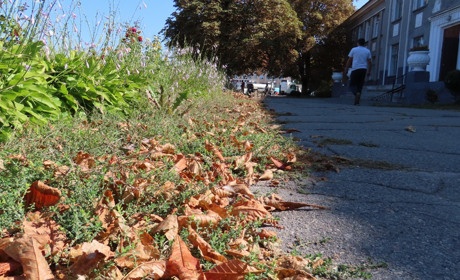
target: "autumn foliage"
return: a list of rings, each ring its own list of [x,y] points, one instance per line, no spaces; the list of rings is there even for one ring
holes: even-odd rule
[[[273,175],[280,171],[295,170],[296,158],[295,151],[285,151],[285,157],[271,156],[265,160],[265,165],[260,168],[260,158],[256,156],[257,148],[252,143],[235,138],[216,141],[204,141],[203,151],[209,153],[181,154],[173,144],[160,142],[154,137],[142,139],[138,142],[128,141],[130,145],[123,145],[124,156],[112,154],[96,156],[82,150],[73,156],[73,166],[63,166],[47,159],[43,160],[43,168],[54,174],[54,180],[32,182],[24,197],[24,206],[28,210],[26,218],[17,227],[21,230],[3,229],[0,241],[0,279],[221,279],[241,279],[250,274],[256,275],[268,272],[263,269],[275,263],[272,274],[265,276],[274,279],[315,279],[306,269],[307,260],[275,252],[270,244],[276,240],[275,228],[282,229],[271,212],[292,210],[302,207],[324,208],[316,205],[288,202],[277,195],[257,196],[251,191],[251,186],[261,180],[273,181],[274,188],[277,182]],[[76,171],[83,181],[93,172],[104,172],[101,196],[94,203],[93,212],[102,228],[93,240],[77,244],[68,238],[62,229],[55,221],[55,211],[62,213],[71,211],[66,199],[72,192],[54,187],[53,183]],[[137,213],[128,219],[119,211],[129,203],[166,201],[190,188],[198,191],[171,209],[166,216],[155,213]],[[225,233],[238,228],[242,230],[223,248],[214,248],[210,239],[211,232],[218,229]],[[133,174],[145,174],[158,169],[166,170],[179,177],[181,184],[169,181],[158,183],[155,176],[129,176]],[[252,116],[238,120],[242,126],[253,121],[257,110],[250,107],[242,113]],[[224,153],[220,144],[224,142],[228,145],[234,145],[240,154],[229,155]],[[21,164],[28,164],[27,158],[13,154],[12,160],[22,159]],[[256,131],[266,131],[254,122],[250,125]],[[160,244],[155,237],[162,236],[167,242]],[[196,125],[197,120],[189,119],[190,126]],[[150,195],[154,186],[154,196]],[[212,162],[205,165],[209,158]],[[237,168],[243,172],[234,172]]]

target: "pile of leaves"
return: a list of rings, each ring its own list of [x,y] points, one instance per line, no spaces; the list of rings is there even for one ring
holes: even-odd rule
[[[274,154],[263,157],[257,155],[261,148],[248,141],[233,137],[221,139],[217,132],[218,124],[209,124],[208,136],[198,151],[192,154],[182,154],[173,143],[162,143],[154,137],[141,139],[137,142],[129,135],[120,148],[122,155],[116,153],[96,156],[82,150],[75,154],[69,167],[44,158],[41,168],[52,174],[52,178],[32,181],[23,198],[23,206],[27,215],[13,227],[1,230],[0,249],[0,278],[8,279],[246,279],[251,275],[255,279],[315,279],[308,269],[322,264],[320,259],[316,264],[306,259],[285,254],[276,249],[276,233],[269,227],[280,227],[272,212],[290,210],[302,207],[322,207],[308,204],[288,202],[275,194],[257,197],[251,190],[251,186],[262,180],[271,181],[274,188],[277,184],[277,174],[298,169],[295,150],[281,151],[274,146],[265,148]],[[84,182],[96,174],[101,174],[102,179],[97,189],[99,196],[92,204],[91,210],[93,217],[87,227],[97,227],[97,233],[92,240],[76,240],[67,236],[69,232],[63,224],[59,224],[61,217],[76,209],[72,197],[76,191],[62,186],[58,182],[72,182],[71,177]],[[268,133],[267,128],[260,125],[259,119],[269,117],[255,101],[233,110],[239,117],[231,135],[242,129],[245,134]],[[11,154],[5,161],[1,160],[0,171],[4,172],[12,165],[27,166],[32,164],[25,154]],[[129,213],[130,204],[143,205],[163,205],[167,209],[160,213],[145,212]],[[188,127],[183,128],[186,137],[204,137],[190,128],[207,121],[190,118]],[[160,180],[159,171],[167,173],[178,180]],[[236,153],[227,156],[221,151],[231,145]],[[119,127],[128,126],[120,122]]]

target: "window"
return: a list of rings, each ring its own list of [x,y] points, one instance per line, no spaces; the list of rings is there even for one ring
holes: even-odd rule
[[[415,19],[415,23],[414,27],[417,28],[422,26],[423,20],[423,12],[419,12],[421,13],[416,14]]]
[[[427,5],[428,1],[429,0],[414,0],[413,3],[413,10],[415,10],[424,6]]]
[[[399,44],[396,44],[391,46],[390,66],[389,71],[389,75],[397,75],[398,63],[398,56]]]
[[[363,38],[363,25],[360,25],[358,28],[358,37],[356,38]]]
[[[365,24],[364,38],[367,42],[370,38],[370,30],[371,24],[370,26],[370,21],[366,21]]]
[[[403,1],[401,0],[395,0],[393,1],[392,12],[392,21],[400,19],[402,15],[402,7]]]
[[[380,19],[379,16],[375,16],[374,19],[373,25],[372,38],[374,38],[378,37],[380,23]]]
[[[413,47],[417,47],[425,45],[424,42],[424,36],[417,36],[419,37],[415,37],[413,40]]]

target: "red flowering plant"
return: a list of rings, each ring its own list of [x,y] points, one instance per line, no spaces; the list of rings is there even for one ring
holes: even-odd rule
[[[122,40],[123,42],[128,43],[141,42],[143,41],[143,37],[140,35],[141,31],[136,27],[128,27],[125,33],[125,37]]]

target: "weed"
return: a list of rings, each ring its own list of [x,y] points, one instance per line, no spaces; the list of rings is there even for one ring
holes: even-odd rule
[[[432,104],[433,104],[439,101],[439,97],[436,91],[431,89],[428,89],[426,92],[426,99]]]
[[[104,38],[101,49],[71,49],[72,44],[66,44],[68,26],[54,27],[64,32],[62,45],[55,45],[57,38],[45,38],[46,45],[36,33],[54,25],[42,21],[30,29],[19,41],[14,38],[2,38],[0,59],[0,157],[0,237],[12,235],[23,229],[19,227],[29,209],[24,206],[23,198],[32,182],[40,180],[61,192],[60,204],[42,209],[65,234],[70,247],[95,240],[107,227],[97,214],[98,202],[111,200],[107,209],[116,213],[118,222],[124,226],[135,226],[140,216],[156,215],[163,218],[172,213],[183,213],[186,201],[225,180],[232,181],[240,180],[239,175],[248,175],[248,170],[236,168],[231,160],[246,154],[255,164],[255,172],[263,171],[270,163],[270,156],[283,159],[287,152],[298,149],[291,140],[287,140],[270,127],[271,117],[260,109],[257,103],[245,101],[221,90],[225,79],[215,61],[194,57],[186,51],[163,55],[157,41],[122,39],[113,39],[111,34]],[[254,234],[263,224],[262,220],[242,225],[235,219],[228,218],[220,221],[216,228],[198,230],[214,249],[224,255],[231,242],[245,234]],[[206,143],[212,143],[231,166],[227,174],[213,174],[216,155],[206,149]],[[175,171],[178,156],[195,159],[198,167],[185,176]],[[265,279],[274,274],[274,262],[260,263],[255,253],[247,260],[266,272],[253,279]],[[154,234],[153,238],[157,244],[163,259],[169,256],[172,243],[162,234]],[[0,37],[13,33],[17,22],[0,19]],[[114,262],[110,261],[93,272],[94,279],[103,279]],[[70,263],[65,254],[47,255],[54,264]],[[110,250],[115,250],[121,241],[115,238],[108,241]],[[126,253],[136,245],[127,241],[121,254]],[[256,237],[247,237],[255,246],[261,241]],[[187,229],[179,233],[187,243]],[[38,17],[43,15],[44,6],[40,6]],[[192,252],[196,257],[200,255],[196,248]],[[3,1],[2,8],[12,2]],[[16,15],[7,15],[6,19],[13,19]]]
[[[312,272],[315,276],[323,277],[327,279],[371,279],[372,275],[369,270],[388,267],[386,263],[375,263],[370,260],[366,263],[359,265],[347,265],[345,264],[333,265],[332,259],[328,258],[324,259],[321,253],[316,254],[309,254],[304,257],[310,260],[309,265]]]

